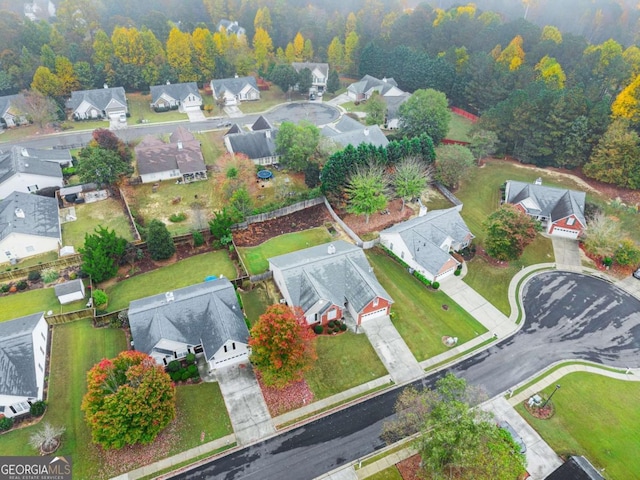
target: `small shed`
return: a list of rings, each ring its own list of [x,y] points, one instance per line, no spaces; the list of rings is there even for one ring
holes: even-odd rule
[[[55,285],[54,287],[55,293],[60,303],[64,305],[79,300],[83,300],[85,296],[85,289],[84,284],[81,279],[78,279]]]

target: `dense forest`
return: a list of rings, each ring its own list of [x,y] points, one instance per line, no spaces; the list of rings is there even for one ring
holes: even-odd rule
[[[396,1],[364,0],[354,2],[283,0],[208,0],[188,2],[188,6],[177,0],[145,0],[145,9],[125,0],[60,0],[55,19],[32,22],[9,10],[0,14],[0,96],[32,89],[61,103],[74,89],[100,88],[104,83],[147,92],[150,85],[166,82],[196,81],[201,85],[213,78],[252,74],[269,77],[275,66],[297,61],[325,61],[346,80],[368,74],[378,77],[393,77],[404,91],[431,88],[444,92],[450,103],[482,116],[479,128],[497,132],[499,153],[512,155],[523,162],[571,168],[587,165],[583,171],[595,178],[633,188],[640,188],[640,142],[636,131],[640,117],[640,49],[636,46],[639,12],[628,0],[568,0],[558,7],[550,0],[525,1],[489,0],[449,8],[452,1],[431,1],[406,10]],[[221,19],[236,20],[247,31],[240,37],[215,29]]]

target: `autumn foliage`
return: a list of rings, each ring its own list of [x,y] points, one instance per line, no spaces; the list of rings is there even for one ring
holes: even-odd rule
[[[134,351],[124,351],[113,359],[104,359],[93,367],[87,374],[87,392],[83,398],[82,407],[94,442],[108,449],[117,449],[127,445],[151,443],[156,437],[175,417],[175,388],[168,374],[145,353]]]
[[[310,368],[317,357],[315,347],[315,336],[306,324],[303,313],[298,306],[293,310],[286,305],[276,304],[269,307],[252,328],[249,344],[252,349],[251,361],[260,372],[265,385],[281,388],[292,382],[301,380],[303,373]]]
[[[528,215],[509,204],[505,204],[489,216],[483,225],[487,232],[487,236],[485,242],[485,249],[490,256],[502,261],[509,261],[514,260],[520,257],[527,246],[535,239],[537,233],[541,228],[540,223],[533,219]]]

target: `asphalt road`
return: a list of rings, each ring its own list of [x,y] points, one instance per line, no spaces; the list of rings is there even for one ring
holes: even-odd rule
[[[522,291],[526,321],[522,329],[513,336],[455,366],[451,371],[465,378],[471,384],[483,387],[490,398],[498,395],[556,361],[566,359],[583,359],[620,367],[640,367],[640,301],[604,281],[572,273],[551,271],[537,275],[527,282]],[[312,479],[381,448],[383,444],[379,437],[383,422],[391,417],[399,389],[394,389],[371,399],[225,456],[189,471],[174,475],[175,479],[222,479],[299,480]],[[414,384],[431,386],[443,373],[428,376]]]

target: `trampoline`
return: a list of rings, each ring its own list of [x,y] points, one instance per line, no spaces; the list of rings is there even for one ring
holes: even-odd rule
[[[258,171],[257,174],[258,178],[262,180],[267,180],[272,178],[273,177],[273,173],[271,171],[267,170],[260,170],[262,171]]]

